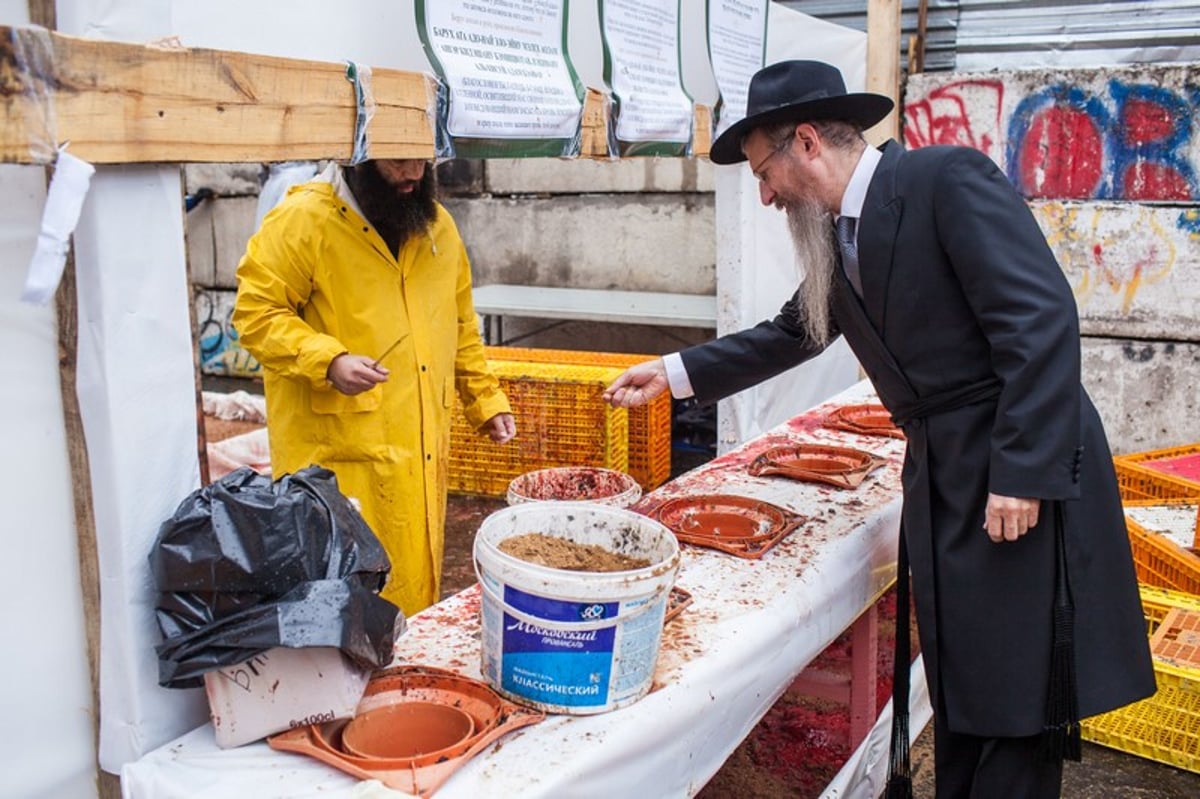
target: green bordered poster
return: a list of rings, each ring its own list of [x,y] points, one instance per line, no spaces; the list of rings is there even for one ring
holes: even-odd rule
[[[720,135],[732,124],[745,117],[749,82],[754,73],[764,67],[768,12],[768,0],[707,0],[707,30],[709,58],[712,65],[720,96],[715,112],[715,134]]]
[[[567,55],[568,0],[415,0],[417,28],[427,55],[440,79],[437,115],[437,152],[439,157],[487,158],[492,157],[568,156],[579,155],[584,89]]]
[[[680,0],[601,0],[599,8],[604,49],[604,78],[611,91],[613,104],[609,122],[610,150],[623,156],[688,155],[691,151],[694,103],[682,85],[680,47]]]

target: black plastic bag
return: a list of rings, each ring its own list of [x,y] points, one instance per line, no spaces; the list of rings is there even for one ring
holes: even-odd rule
[[[364,669],[379,668],[391,661],[396,636],[403,631],[404,619],[397,606],[379,596],[391,566],[380,541],[337,486],[335,474],[321,467],[312,466],[274,481],[244,467],[191,494],[161,527],[148,561],[160,597],[155,612],[164,640],[157,648],[160,686],[180,688],[201,686],[203,673],[243,662],[273,647],[335,646]]]

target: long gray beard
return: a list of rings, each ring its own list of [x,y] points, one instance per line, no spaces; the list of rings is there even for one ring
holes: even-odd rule
[[[833,275],[837,260],[829,213],[817,202],[812,200],[801,200],[787,205],[787,219],[797,263],[804,273],[800,288],[800,306],[803,326],[809,338],[823,348],[830,341],[830,305]]]

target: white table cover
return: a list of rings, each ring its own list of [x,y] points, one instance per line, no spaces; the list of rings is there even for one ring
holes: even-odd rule
[[[677,585],[693,593],[694,603],[666,628],[650,695],[626,708],[594,716],[555,716],[504,737],[463,766],[436,793],[438,799],[505,797],[693,796],[711,778],[803,668],[857,618],[894,579],[900,504],[899,472],[904,448],[903,440],[852,434],[823,427],[820,422],[834,406],[876,401],[865,381],[737,449],[661,487],[652,497],[705,493],[731,493],[768,501],[806,516],[812,520],[756,561],[685,545]],[[226,799],[234,796],[331,798],[404,795],[372,782],[361,782],[307,756],[272,751],[264,742],[224,751],[216,747],[211,726],[205,725],[127,765],[121,775],[126,799]],[[479,680],[479,590],[477,584],[413,617],[397,648],[396,664],[436,665]],[[767,446],[788,442],[828,442],[865,449],[888,460],[853,492],[772,477],[750,478],[744,466]]]

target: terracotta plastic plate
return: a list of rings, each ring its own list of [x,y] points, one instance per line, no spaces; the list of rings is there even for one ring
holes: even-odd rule
[[[803,517],[766,502],[736,495],[688,495],[668,499],[649,512],[652,517],[657,519],[671,530],[681,542],[716,549],[745,558],[757,558],[793,531],[804,521]]]
[[[267,738],[273,749],[308,755],[363,780],[375,779],[392,788],[423,797],[431,795],[451,774],[501,735],[544,719],[544,712],[508,701],[484,683],[445,670],[418,666],[402,666],[379,671],[370,681],[353,719],[295,728]]]
[[[780,476],[802,481],[819,482],[845,488],[857,488],[871,471],[885,464],[886,460],[857,449],[818,444],[797,444],[771,448],[758,455],[748,466],[748,473],[754,476]]]
[[[893,422],[890,414],[882,404],[861,404],[837,407],[825,420],[825,426],[868,435],[876,435],[900,438],[904,438],[904,434]]]

